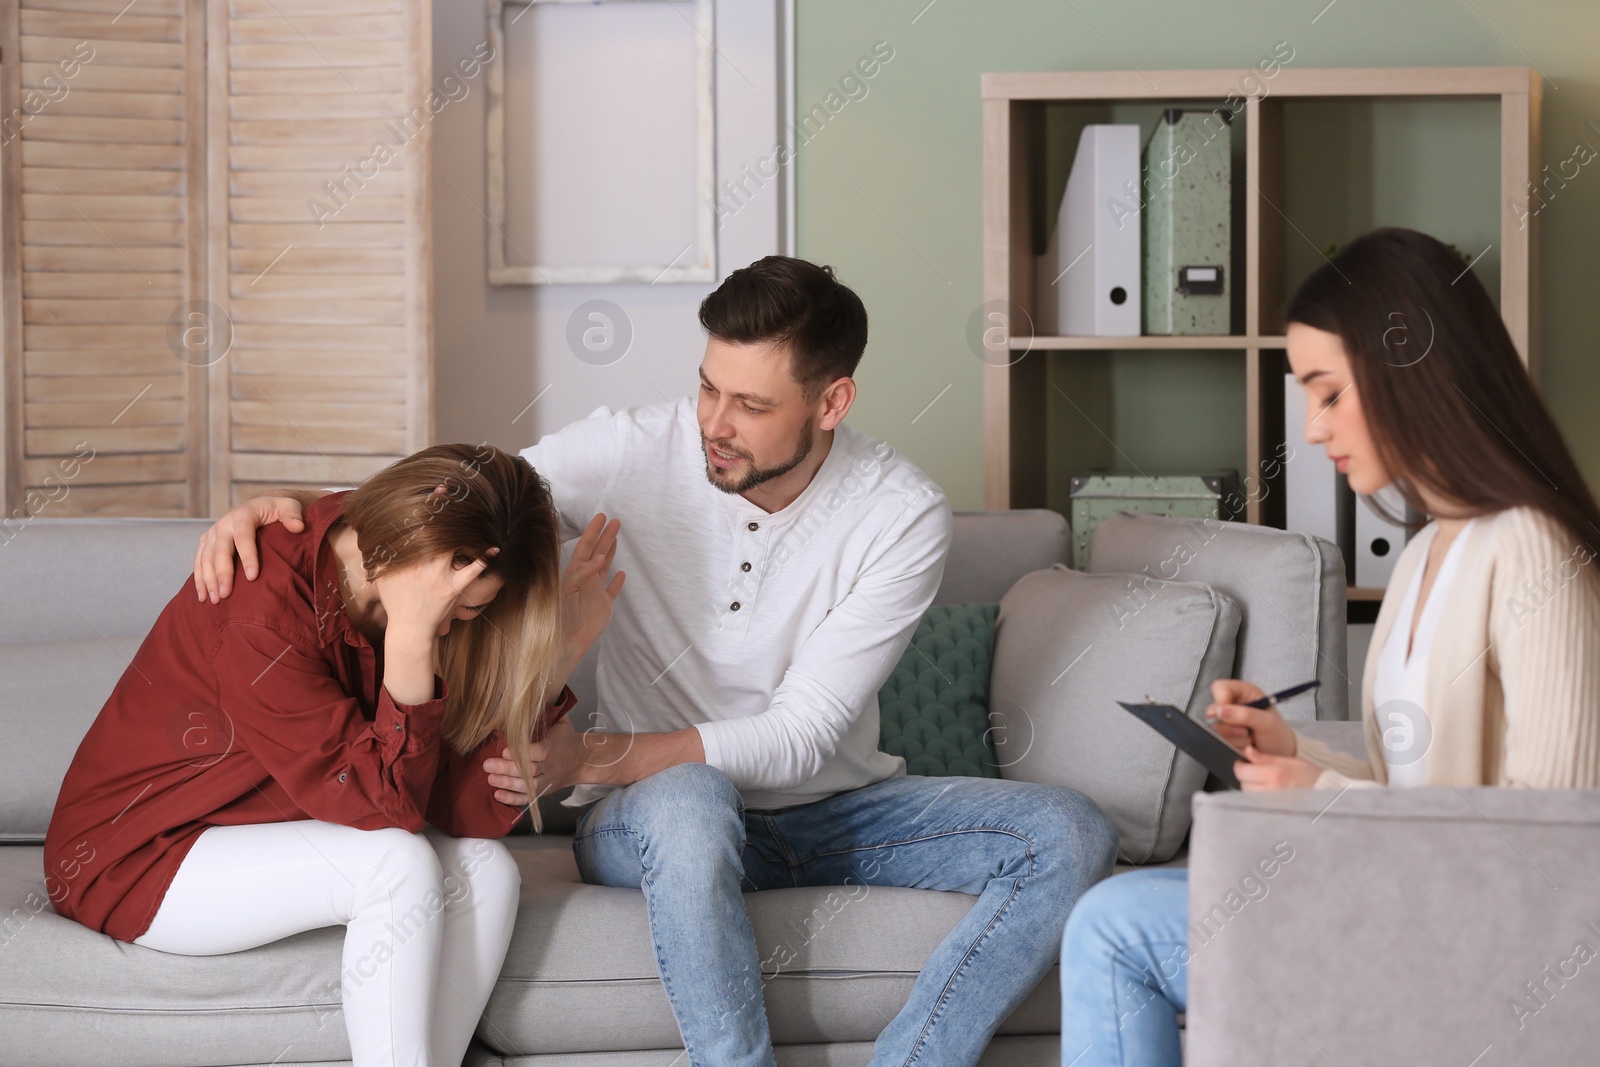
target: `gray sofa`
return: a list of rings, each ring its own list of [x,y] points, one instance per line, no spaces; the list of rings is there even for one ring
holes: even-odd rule
[[[0,728],[4,754],[0,804],[0,1065],[115,1064],[125,1067],[349,1062],[337,987],[342,929],[306,932],[253,951],[211,958],[167,955],[116,941],[57,916],[46,899],[40,844],[70,755],[150,624],[187,575],[203,520],[36,520],[8,528],[0,545]],[[558,811],[551,811],[552,833],[507,839],[522,868],[523,894],[516,935],[467,1062],[485,1067],[664,1067],[681,1062],[681,1044],[655,971],[641,894],[580,883]],[[903,1002],[924,960],[972,903],[962,894],[875,888],[846,907],[830,906],[827,889],[792,889],[746,896],[764,960],[787,944],[794,961],[766,984],[766,999],[781,1065],[866,1064],[875,1035]],[[1297,537],[1235,524],[1215,547],[1200,527],[1125,515],[1102,526],[1093,553],[1097,569],[1206,582],[1235,597],[1242,611],[1236,672],[1299,681],[1307,671],[1335,680],[1299,711],[1347,728],[1335,741],[1350,743],[1341,675],[1345,668],[1343,567],[1333,546],[1307,538],[1292,542],[1294,568],[1269,577],[1251,569],[1257,539]],[[1068,527],[1053,511],[961,512],[938,603],[996,603],[1020,576],[1068,559]],[[1059,1064],[1058,978],[1054,971],[1001,1028],[984,1063],[1047,1067]],[[1206,846],[1232,857],[1230,822],[1251,809],[1235,795],[1201,805]],[[1319,899],[1348,896],[1331,882],[1303,889]],[[1201,545],[1169,574],[1176,542]],[[593,690],[590,669],[573,684],[583,697]],[[1211,1001],[1202,1001],[1219,1018],[1233,1019]]]

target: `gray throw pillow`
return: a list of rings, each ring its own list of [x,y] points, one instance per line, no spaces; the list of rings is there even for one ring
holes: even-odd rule
[[[1058,565],[1020,578],[1001,601],[991,688],[991,710],[997,758],[1003,778],[1073,787],[1093,799],[1118,827],[1122,860],[1136,864],[1168,861],[1180,848],[1190,825],[1190,799],[1205,783],[1206,770],[1116,703],[1150,699],[1182,709],[1192,718],[1202,720],[1213,680],[1230,675],[1241,613],[1232,599],[1200,583],[1152,581],[1144,576],[1086,574]]]
[[[1242,611],[1235,676],[1273,692],[1315,678],[1323,683],[1317,690],[1286,702],[1280,710],[1288,720],[1345,720],[1348,716],[1346,589],[1343,557],[1336,546],[1319,538],[1248,523],[1155,516],[1124,512],[1101,521],[1095,532],[1090,570],[1094,573],[1135,573],[1155,579],[1203,583],[1232,598]]]

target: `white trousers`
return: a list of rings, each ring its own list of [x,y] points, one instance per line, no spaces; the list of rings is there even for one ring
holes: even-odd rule
[[[416,835],[399,828],[361,830],[322,821],[305,821],[212,827],[204,831],[187,854],[148,930],[133,943],[165,952],[210,956],[253,948],[310,929],[344,924],[341,997],[354,1067],[459,1067],[500,971],[511,937],[520,890],[519,868],[500,841],[452,838],[431,827]]]

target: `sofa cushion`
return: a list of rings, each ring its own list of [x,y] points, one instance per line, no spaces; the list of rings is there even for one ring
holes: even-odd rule
[[[478,1032],[479,1039],[501,1054],[562,1053],[596,1049],[596,1032],[603,1032],[606,1049],[681,1048],[681,1040],[658,977],[643,895],[639,891],[582,884],[567,836],[507,840],[523,871],[522,908],[515,937]],[[873,1040],[906,1000],[924,961],[975,902],[972,896],[921,890],[855,886],[772,890],[746,894],[745,900],[756,935],[771,1033],[776,1044]],[[1001,1028],[1003,1034],[1045,1034],[1059,1031],[1059,979],[1054,969]]]
[[[1234,660],[1239,611],[1230,598],[1200,583],[1143,580],[1124,575],[1088,575],[1060,565],[1023,577],[1001,600],[991,693],[999,765],[1004,778],[1071,786],[1093,798],[1118,827],[1120,856],[1130,864],[1169,860],[1182,844],[1190,822],[1190,798],[1205,782],[1206,770],[1116,703],[1150,698],[1183,709],[1192,718],[1202,718],[1213,680],[1227,676]]]
[[[44,884],[41,846],[5,845],[0,846],[0,1031],[0,1062],[46,1067],[99,1063],[143,1067],[349,1060],[349,1051],[338,991],[344,929],[335,927],[303,933],[250,951],[216,956],[176,956],[116,940],[58,915],[49,904]]]
[[[997,604],[934,606],[924,615],[898,665],[879,692],[881,750],[905,758],[908,774],[934,776],[953,775],[999,777],[989,733],[989,684]]]
[[[1128,573],[1154,580],[1201,581],[1236,601],[1241,614],[1236,661],[1230,673],[1272,692],[1316,678],[1323,684],[1312,693],[1286,702],[1281,709],[1286,719],[1346,720],[1348,714],[1346,579],[1342,555],[1336,545],[1316,537],[1252,524],[1205,519],[1183,519],[1124,512],[1103,521],[1096,529],[1090,569],[1093,573]]]
[[[0,701],[0,733],[11,752],[25,755],[8,761],[0,780],[0,841],[42,841],[62,779],[79,742],[161,610],[185,586],[199,536],[211,523],[204,519],[40,518],[9,525],[0,535],[0,604],[27,608],[0,613],[0,678],[6,683]]]
[[[955,511],[952,515],[952,540],[940,586],[933,601],[935,605],[979,603],[995,603],[1023,575],[1070,559],[1070,529],[1063,514],[1049,509],[1015,509],[987,511]]]
[[[129,663],[143,638],[95,638],[87,640],[42,642],[0,646],[0,679],[4,679],[4,694],[0,698],[0,734],[11,754],[25,754],[25,758],[8,759],[0,781],[0,841],[42,842],[64,776],[76,749]]]
[[[475,1041],[463,1062],[464,1067],[685,1067],[685,1057],[681,1047],[658,1050],[621,1052],[598,1052],[528,1057],[500,1056]],[[1001,1036],[993,1038],[976,1067],[1062,1067],[1060,1044],[1058,1035]],[[802,1045],[777,1045],[774,1049],[776,1067],[862,1067],[871,1061],[875,1049],[872,1042],[841,1042],[837,1043]]]
[[[0,645],[96,639],[101,635],[136,635],[135,648],[170,599],[186,587],[201,534],[211,525],[211,519],[131,518],[40,518],[0,527],[0,605],[26,605],[28,610],[0,613]]]
[[[42,1067],[91,1062],[133,1067],[344,1061],[350,1058],[338,991],[343,928],[313,930],[250,951],[206,957],[175,956],[115,940],[57,915],[47,901],[39,846],[6,845],[0,853],[0,1062]],[[498,1054],[519,1055],[680,1048],[682,1044],[657,975],[642,892],[582,884],[577,872],[569,836],[507,838],[522,873],[521,909],[508,957],[477,1033]],[[969,910],[975,898],[961,894],[860,886],[766,891],[745,896],[758,941],[772,1035],[778,1044],[873,1040],[905,1000],[926,957]],[[1007,1034],[1054,1034],[1059,1028],[1059,981],[1054,969],[1000,1030]]]

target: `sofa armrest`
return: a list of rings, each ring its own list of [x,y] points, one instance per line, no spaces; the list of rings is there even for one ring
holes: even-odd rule
[[[1487,1064],[1589,1061],[1600,1039],[1600,791],[1442,788],[1198,794],[1191,841],[1187,1059],[1190,1067],[1381,1063]]]

